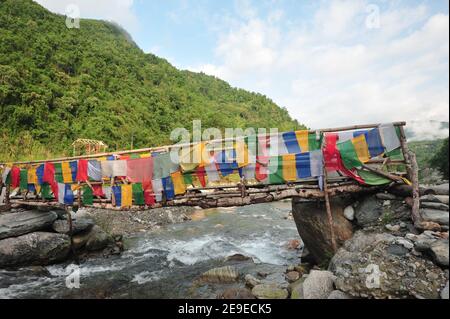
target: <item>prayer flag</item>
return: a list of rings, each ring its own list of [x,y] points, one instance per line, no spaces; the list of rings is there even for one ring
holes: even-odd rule
[[[21,171],[20,169],[20,189],[23,190],[27,191],[28,189],[28,171],[26,169],[22,169]]]
[[[3,184],[7,184],[7,180],[10,175],[11,168],[10,167],[6,167],[3,169],[2,176],[2,180]]]
[[[354,145],[351,140],[345,142],[337,144],[337,147],[340,153],[343,163],[347,169],[352,169],[356,167],[361,167],[362,163],[360,159],[359,158]]]
[[[173,179],[169,176],[170,177],[163,178],[162,181],[165,196],[166,200],[173,200],[175,196],[174,187],[172,180]]]
[[[272,184],[282,184],[284,183],[283,174],[283,169],[282,165],[283,161],[283,157],[281,156],[275,156],[270,158],[269,165],[268,170],[269,168],[269,183]]]
[[[310,153],[308,151],[307,153],[303,153],[299,154],[296,155],[297,175],[298,178],[300,179],[304,178],[308,178],[312,176],[311,169]]]
[[[125,160],[116,160],[112,161],[105,161],[101,162],[101,163],[102,176],[109,177],[107,178],[116,177],[123,177],[127,176],[127,161]]]
[[[44,166],[44,170],[43,179],[44,183],[53,184],[55,181],[55,168],[53,163],[46,162]]]
[[[186,186],[184,182],[183,176],[181,172],[174,172],[176,173],[172,173],[171,177],[173,182],[175,195],[182,195],[186,193]],[[210,180],[209,175],[208,176],[208,180]]]
[[[291,154],[296,154],[301,153],[301,149],[298,141],[297,138],[296,132],[287,132],[282,134],[282,137],[284,141],[286,147],[290,155]]]
[[[78,171],[78,162],[76,161],[74,161],[69,163],[71,169],[72,177],[72,181],[75,182],[76,180],[77,175]]]
[[[54,163],[55,175],[54,174],[55,181],[59,183],[63,183],[64,182],[63,179],[62,164],[60,163]]]
[[[288,182],[292,182],[297,180],[296,157],[296,154],[289,154],[287,155],[283,155],[282,158],[283,178],[284,180]]]
[[[144,193],[143,188],[143,184],[141,183],[134,183],[133,185],[132,183],[132,188],[133,198],[135,205],[141,206],[145,205]]]
[[[301,130],[295,132],[299,147],[301,152],[304,153],[309,151],[309,135],[310,135],[308,130]]]
[[[162,200],[162,193],[164,189],[163,187],[162,180],[160,179],[153,179],[152,182],[152,188],[157,202],[161,202]]]
[[[28,184],[32,184],[36,185],[38,184],[38,180],[36,172],[36,168],[32,167],[31,166],[28,170],[27,178],[28,180]]]
[[[379,126],[379,129],[382,141],[385,148],[387,152],[389,152],[401,147],[401,144],[395,127],[392,123],[390,124],[383,124]]]
[[[88,180],[88,161],[86,160],[80,159],[82,160],[78,160],[77,172],[76,181],[79,182],[84,182]]]
[[[370,159],[369,149],[366,140],[365,134],[362,134],[352,139],[352,143],[354,147],[359,160],[361,163],[365,163],[369,161]]]
[[[124,207],[131,207],[133,203],[132,202],[133,189],[131,184],[122,184],[121,195],[122,195],[121,206]]]
[[[153,177],[153,159],[150,157],[147,158],[131,159],[127,161],[127,176],[129,180],[133,183],[137,183],[150,182]]]
[[[171,173],[173,173],[179,170],[179,166],[178,164],[173,162],[171,156],[171,152],[166,152],[168,153],[156,154],[153,158],[153,178],[155,179],[159,179],[169,177]]]
[[[13,166],[11,170],[11,185],[13,189],[18,188],[20,185],[20,168],[16,166]]]
[[[112,193],[114,196],[115,206],[117,207],[121,207],[122,205],[122,201],[121,186],[112,186]]]
[[[87,185],[82,188],[83,191],[82,196],[82,200],[83,204],[88,205],[93,205],[93,193],[92,189],[88,186]]]
[[[89,160],[88,163],[88,177],[93,181],[102,181],[102,175],[101,162],[100,162],[96,160]]]
[[[367,135],[367,141],[371,158],[374,158],[379,156],[383,154],[384,153],[384,149],[383,144],[381,138],[380,132],[378,128],[377,128],[370,130]]]
[[[151,206],[155,205],[156,201],[154,193],[153,194],[152,183],[150,182],[144,182],[142,185],[142,186],[144,190],[144,195],[143,193],[145,203],[146,205]]]

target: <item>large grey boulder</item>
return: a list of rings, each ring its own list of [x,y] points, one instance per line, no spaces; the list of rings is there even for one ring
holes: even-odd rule
[[[384,234],[358,231],[335,255],[332,259],[329,268],[336,276],[335,283],[336,288],[354,297],[383,299],[388,298],[420,298],[435,299],[439,298],[439,292],[448,279],[444,270],[437,266],[431,261],[417,256],[406,248],[399,244],[399,238],[389,234]],[[403,252],[398,253],[401,247]]]
[[[442,300],[443,299],[447,299],[448,301],[449,297],[449,283],[447,280],[447,283],[445,287],[441,292],[440,295]]]
[[[81,232],[90,230],[94,226],[94,222],[92,220],[88,219],[77,219],[72,222],[72,233],[73,235],[77,234]],[[53,230],[59,233],[65,234],[69,235],[70,231],[70,226],[68,221],[66,220],[56,220],[53,224],[52,226]]]
[[[51,211],[47,212],[29,211],[24,211],[20,212],[0,215],[0,239],[20,236],[29,233],[42,230],[49,228],[52,224],[58,217],[56,213]]]
[[[308,276],[305,280],[303,284],[303,293],[304,299],[327,299],[328,297],[334,289],[334,274],[328,271],[324,271],[312,270]]]
[[[36,232],[18,237],[0,240],[0,268],[36,265],[46,265],[62,261],[68,257],[70,250],[70,239],[67,235],[43,232]]]
[[[439,224],[448,226],[449,224],[449,212],[447,211],[438,210],[434,209],[422,209],[421,208],[420,213],[422,217],[425,221],[434,222]]]
[[[84,248],[88,251],[92,252],[102,250],[111,245],[115,242],[112,236],[105,232],[99,226],[95,225],[89,230],[84,231],[73,236],[73,243],[74,249],[79,250]]]
[[[421,208],[432,209],[445,211],[449,211],[449,206],[446,204],[441,203],[437,202],[422,202],[420,205]]]
[[[440,266],[448,268],[449,266],[449,243],[448,239],[446,240],[439,240],[431,244],[430,251],[432,257],[436,264]]]
[[[436,203],[440,203],[448,205],[449,203],[449,196],[447,195],[436,195],[428,194],[430,195],[425,195],[420,197],[421,204],[422,203],[431,203],[429,202]]]
[[[338,290],[334,290],[328,297],[327,299],[353,299],[352,297],[347,294],[343,292]]]
[[[369,196],[364,199],[356,208],[355,212],[355,216],[358,226],[364,227],[372,225],[377,223],[379,219],[382,215],[384,210],[382,202],[375,197]]]
[[[426,187],[426,191],[425,192],[426,194],[443,195],[449,195],[449,183],[445,183],[445,184],[429,186]]]

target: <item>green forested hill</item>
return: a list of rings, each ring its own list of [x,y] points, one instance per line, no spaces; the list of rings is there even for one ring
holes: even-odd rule
[[[128,34],[119,27],[105,21],[81,20],[79,29],[68,29],[65,24],[65,17],[51,13],[30,0],[0,0],[0,160],[12,160],[57,155],[70,154],[70,145],[76,138],[93,138],[105,141],[113,149],[128,149],[133,135],[135,147],[153,146],[168,142],[170,131],[176,127],[191,127],[192,119],[201,119],[204,127],[277,127],[281,130],[300,128],[300,124],[291,118],[286,110],[279,107],[264,96],[232,88],[225,82],[213,77],[176,69],[165,60],[150,54],[146,54],[133,43]]]

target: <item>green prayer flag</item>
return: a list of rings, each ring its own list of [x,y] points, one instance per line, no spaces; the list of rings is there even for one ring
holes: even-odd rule
[[[130,159],[140,159],[141,158],[139,154],[132,154],[130,157]]]
[[[318,141],[316,138],[316,133],[309,133],[308,135],[308,139],[309,151],[312,152],[310,151],[320,150],[321,148],[322,141],[323,135],[324,134],[320,133],[320,137]]]
[[[141,206],[145,205],[143,188],[142,185],[142,183],[135,183],[137,184],[132,184],[132,188],[133,198],[135,205]]]
[[[403,157],[402,150],[400,149],[395,149],[390,152],[386,152],[388,153],[384,154],[392,160],[404,160],[404,155]]]
[[[28,170],[22,169],[20,172],[20,189],[23,190],[28,190]]]
[[[83,204],[88,205],[93,205],[93,201],[94,197],[93,198],[93,193],[92,189],[88,186],[84,186],[83,189],[82,200]]]
[[[193,178],[191,173],[184,173],[183,175],[184,183],[187,185],[193,185]]]
[[[277,156],[279,157],[274,157],[270,159],[269,166],[269,174],[270,172],[269,179],[269,183],[272,184],[282,184],[285,182],[283,176],[283,157],[281,156]]]
[[[362,165],[361,161],[359,159],[354,146],[351,140],[340,143],[338,143],[337,146],[339,150],[342,160],[344,164],[347,169],[352,169],[356,167],[361,167]]]
[[[6,178],[5,184],[9,186],[11,185],[11,172],[9,172]]]
[[[62,164],[60,163],[56,163],[54,164],[55,172],[55,178],[56,182],[60,183],[64,183],[62,169]]]
[[[357,170],[358,174],[368,185],[375,186],[388,184],[392,181],[384,177],[369,171],[363,170]]]
[[[51,189],[49,184],[47,183],[43,183],[41,187],[41,197],[44,199],[49,200],[53,198],[51,195]]]

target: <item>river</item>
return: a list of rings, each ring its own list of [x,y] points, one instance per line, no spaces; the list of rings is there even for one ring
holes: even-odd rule
[[[171,225],[154,231],[140,233],[125,239],[125,251],[122,255],[106,258],[98,257],[90,259],[80,265],[80,287],[71,289],[66,287],[66,276],[72,271],[69,264],[54,265],[46,267],[49,273],[37,275],[25,268],[18,271],[0,271],[0,298],[216,298],[218,294],[226,288],[243,286],[243,282],[231,284],[204,284],[196,280],[204,272],[212,268],[228,265],[235,266],[242,275],[260,272],[281,274],[288,265],[299,264],[300,250],[288,249],[287,244],[290,240],[300,239],[293,220],[286,219],[291,209],[290,201],[234,208],[199,210],[192,216],[193,220],[185,223]],[[239,254],[251,257],[254,261],[227,261],[226,257]]]

